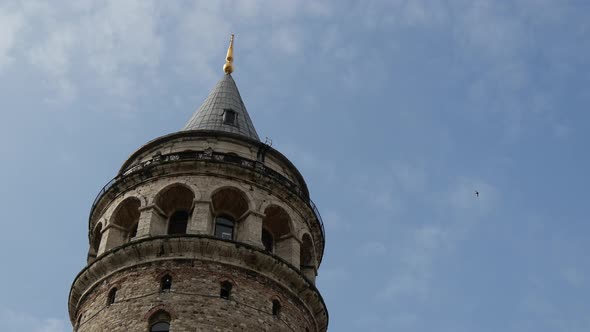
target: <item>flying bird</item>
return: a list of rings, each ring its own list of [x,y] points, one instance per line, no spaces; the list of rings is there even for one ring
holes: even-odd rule
[[[475,193],[476,197],[479,197],[479,192],[477,190],[473,193]]]

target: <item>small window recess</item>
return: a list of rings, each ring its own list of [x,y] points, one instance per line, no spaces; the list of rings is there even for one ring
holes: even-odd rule
[[[225,299],[229,299],[231,295],[232,285],[229,281],[225,281],[221,283],[220,296],[220,298]]]
[[[169,292],[171,289],[172,281],[172,277],[168,274],[161,278],[161,287],[160,291],[163,292]]]
[[[109,291],[107,299],[107,306],[109,306],[115,303],[116,298],[117,288],[113,288]]]
[[[237,126],[237,112],[231,109],[224,109],[223,114],[223,124],[235,126]]]
[[[272,313],[274,317],[279,316],[281,308],[280,302],[276,299],[272,301]]]

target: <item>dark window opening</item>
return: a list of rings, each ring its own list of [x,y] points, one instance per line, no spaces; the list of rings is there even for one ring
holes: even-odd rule
[[[149,331],[152,332],[169,332],[170,330],[170,322],[171,318],[169,314],[166,312],[162,310],[161,310],[157,312],[150,318],[150,327]]]
[[[173,234],[186,234],[189,216],[188,212],[184,210],[180,210],[175,212],[174,212],[170,218],[168,230],[168,234],[172,235]]]
[[[109,305],[109,306],[115,303],[116,297],[117,288],[113,288],[109,291],[107,299],[107,305]]]
[[[131,239],[135,237],[136,237],[138,228],[138,223],[134,224],[131,228],[129,232],[129,238]]]
[[[225,124],[232,125],[236,125],[236,120],[237,116],[236,112],[230,109],[225,109],[223,113],[223,123]]]
[[[262,229],[262,235],[261,240],[263,244],[265,250],[269,252],[273,252],[274,242],[273,238],[271,233],[265,229]]]
[[[170,275],[166,275],[162,278],[161,283],[161,292],[170,291],[172,283],[172,278]]]
[[[150,332],[169,332],[170,328],[170,324],[167,322],[157,322],[153,324],[150,329]]]
[[[281,306],[279,301],[275,299],[275,300],[272,301],[272,312],[273,316],[278,316],[280,313]]]
[[[97,255],[100,247],[100,244],[102,236],[102,225],[100,224],[96,227],[92,240],[92,248],[94,252],[95,255]]]
[[[232,240],[233,238],[234,222],[230,217],[217,217],[215,221],[215,237],[222,239]]]
[[[220,296],[220,298],[227,299],[229,299],[230,295],[231,295],[232,285],[230,282],[226,281],[225,281],[221,283]]]

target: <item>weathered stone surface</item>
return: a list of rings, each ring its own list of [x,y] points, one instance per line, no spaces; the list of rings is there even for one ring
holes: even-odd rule
[[[327,313],[325,305],[315,287],[292,265],[255,247],[198,235],[180,235],[141,239],[114,249],[101,256],[81,273],[74,282],[70,296],[70,314],[73,322],[80,323],[77,331],[146,331],[146,316],[154,308],[160,306],[176,318],[172,319],[173,331],[301,331],[325,331],[327,326]],[[234,285],[229,301],[219,298],[220,283],[227,279]],[[173,276],[173,287],[169,293],[160,293],[160,278],[167,273]],[[278,317],[273,316],[271,310],[272,299],[279,299],[282,309]],[[113,287],[117,287],[117,298],[114,304],[107,305],[107,295]]]

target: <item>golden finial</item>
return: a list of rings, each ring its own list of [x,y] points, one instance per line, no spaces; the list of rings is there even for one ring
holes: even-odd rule
[[[231,74],[233,71],[233,50],[234,34],[231,34],[230,42],[227,53],[226,58],[226,62],[223,67],[224,72],[227,74]]]

